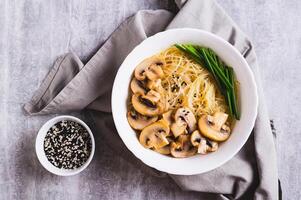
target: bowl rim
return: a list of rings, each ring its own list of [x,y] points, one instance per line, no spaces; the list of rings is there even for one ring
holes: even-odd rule
[[[181,175],[191,175],[204,173],[212,170],[219,167],[224,164],[235,156],[241,149],[246,142],[250,135],[254,127],[258,111],[258,95],[257,86],[254,75],[249,65],[245,59],[238,50],[227,41],[220,37],[210,32],[198,29],[192,28],[174,28],[176,29],[171,29],[157,33],[147,38],[137,45],[126,57],[123,62],[120,66],[116,74],[113,85],[111,97],[111,105],[113,118],[116,129],[123,142],[130,151],[140,160],[147,165],[160,171],[166,172],[170,174]],[[163,34],[171,33],[175,34],[179,31],[200,33],[198,34],[202,35],[206,35],[213,38],[224,45],[228,48],[232,49],[233,53],[235,53],[240,59],[244,66],[246,66],[244,70],[246,70],[250,79],[253,88],[252,93],[254,100],[253,104],[254,104],[252,112],[252,118],[249,119],[249,125],[247,131],[248,132],[241,140],[238,147],[234,150],[233,150],[231,155],[226,156],[218,162],[218,164],[212,167],[208,167],[206,170],[190,169],[186,171],[178,168],[176,169],[168,169],[148,160],[141,157],[131,145],[132,144],[128,143],[126,137],[121,132],[125,130],[120,126],[118,122],[117,115],[119,115],[117,108],[118,98],[118,94],[116,93],[118,85],[117,81],[120,76],[122,67],[125,67],[125,61],[129,59],[135,52],[138,48],[154,38],[159,37]],[[176,157],[172,159],[177,159]]]
[[[56,175],[61,176],[70,176],[78,174],[84,170],[89,165],[93,158],[95,151],[95,142],[93,134],[91,130],[85,122],[78,118],[70,115],[61,115],[52,118],[45,122],[41,128],[40,128],[36,137],[35,148],[36,154],[39,161],[44,168],[48,171]],[[76,122],[82,125],[88,132],[91,139],[92,146],[90,155],[87,161],[81,166],[77,168],[73,169],[64,169],[56,167],[47,159],[44,149],[44,140],[48,130],[56,123],[63,120],[67,120]]]

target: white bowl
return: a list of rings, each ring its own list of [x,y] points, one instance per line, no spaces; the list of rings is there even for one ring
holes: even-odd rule
[[[243,56],[230,44],[221,38],[211,33],[195,29],[183,28],[185,29],[174,29],[162,32],[148,38],[139,44],[126,58],[120,67],[114,81],[111,103],[114,121],[118,132],[121,138],[129,150],[144,163],[158,170],[172,174],[187,175],[200,174],[216,168],[220,166],[229,160],[240,150],[247,140],[253,128],[257,113],[258,100],[256,84],[251,70]],[[139,142],[135,132],[128,123],[126,115],[127,111],[127,107],[126,103],[129,93],[129,85],[134,69],[142,60],[155,54],[171,46],[176,43],[185,44],[189,43],[209,47],[215,51],[223,61],[234,68],[237,78],[240,83],[240,94],[239,98],[241,111],[241,119],[236,124],[229,139],[221,144],[219,149],[216,152],[205,155],[197,155],[187,158],[175,158],[163,155],[151,150],[144,148]]]
[[[93,135],[90,129],[83,121],[78,118],[72,116],[65,115],[61,116],[55,117],[46,122],[40,129],[37,136],[35,146],[38,159],[44,168],[50,172],[57,175],[64,176],[69,176],[77,174],[84,170],[89,164],[91,161],[93,157],[95,149],[95,143]],[[82,125],[88,132],[91,139],[92,147],[90,155],[88,159],[83,165],[78,168],[74,169],[66,169],[55,167],[47,158],[44,149],[44,140],[48,130],[55,124],[60,121],[62,121],[63,120],[73,121]]]

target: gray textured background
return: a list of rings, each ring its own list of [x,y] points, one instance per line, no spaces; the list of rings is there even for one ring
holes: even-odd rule
[[[65,0],[47,1],[37,0],[27,1],[21,0],[17,1],[1,0],[0,5],[0,133],[0,199],[156,199],[198,199],[198,193],[180,191],[178,187],[169,179],[151,177],[116,155],[110,149],[101,138],[96,138],[98,145],[94,159],[89,167],[79,175],[65,178],[52,175],[43,169],[36,158],[34,150],[34,141],[38,130],[43,123],[52,116],[44,116],[32,117],[24,116],[21,109],[22,104],[30,99],[33,92],[40,84],[56,58],[66,52],[73,51],[85,62],[97,50],[113,30],[126,18],[141,9],[149,9],[162,8],[174,10],[175,6],[171,0],[160,1],[156,0],[115,0],[107,1],[103,0],[93,1],[85,0],[71,1]],[[301,199],[301,179],[300,175],[301,157],[297,155],[301,150],[301,129],[299,125],[301,114],[300,98],[301,90],[301,19],[300,15],[301,1],[297,0],[284,1],[280,0],[256,0],[250,1],[218,0],[228,13],[253,40],[261,69],[264,89],[270,115],[277,130],[277,141],[279,173],[283,188],[284,199]]]

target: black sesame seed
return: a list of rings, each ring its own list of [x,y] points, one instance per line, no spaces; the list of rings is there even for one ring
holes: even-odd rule
[[[44,149],[47,159],[55,166],[59,168],[70,169],[74,169],[79,167],[83,165],[88,159],[91,153],[92,145],[91,139],[86,129],[81,125],[76,122],[64,120],[57,123],[49,129],[45,137],[44,142]]]

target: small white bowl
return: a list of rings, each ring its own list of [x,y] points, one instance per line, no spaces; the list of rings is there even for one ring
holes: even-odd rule
[[[257,114],[258,99],[256,83],[251,70],[248,64],[241,54],[233,46],[223,39],[211,33],[196,29],[184,28],[182,29],[174,29],[158,33],[153,36],[146,39],[136,47],[132,51],[125,59],[119,69],[114,82],[112,94],[111,104],[114,122],[117,130],[121,138],[129,150],[138,158],[146,164],[158,170],[173,174],[188,175],[204,173],[220,166],[229,160],[240,150],[247,140],[253,128]],[[239,96],[241,113],[241,119],[237,121],[228,140],[220,144],[219,148],[216,152],[205,155],[197,155],[187,158],[173,158],[169,156],[162,155],[154,151],[144,148],[139,142],[135,132],[128,123],[126,115],[127,113],[127,106],[126,104],[129,93],[129,84],[135,67],[143,60],[177,43],[184,44],[194,44],[209,47],[215,51],[223,61],[234,68],[237,79],[240,83],[240,92]]]
[[[40,129],[37,136],[35,145],[36,151],[37,156],[39,161],[45,169],[54,174],[61,176],[69,176],[77,174],[84,170],[89,164],[91,161],[93,157],[95,150],[95,143],[93,135],[90,129],[83,121],[78,118],[72,116],[64,115],[62,116],[55,117],[46,122]],[[88,132],[91,139],[92,147],[90,155],[88,159],[83,165],[78,168],[74,169],[66,169],[55,167],[47,158],[44,149],[44,140],[48,130],[55,124],[60,121],[62,121],[63,120],[73,121],[82,125]]]

